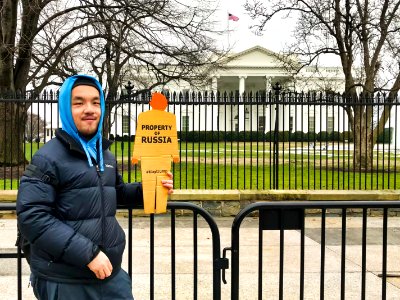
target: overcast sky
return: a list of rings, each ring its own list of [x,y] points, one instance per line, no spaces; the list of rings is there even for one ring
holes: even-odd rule
[[[259,45],[276,52],[283,51],[286,42],[287,44],[290,40],[294,24],[288,20],[279,20],[278,18],[274,19],[268,23],[268,27],[262,36],[257,36],[248,27],[255,22],[247,15],[243,6],[247,0],[216,0],[219,5],[218,15],[220,16],[221,20],[220,25],[222,29],[229,29],[229,33],[221,40],[221,44],[226,47],[230,45],[236,53],[256,45]],[[228,12],[240,18],[238,21],[228,21],[227,16]]]
[[[251,25],[256,23],[247,14],[243,6],[247,0],[215,0],[219,8],[217,12],[221,20],[220,25],[220,30],[225,30],[229,29],[229,34],[225,34],[225,36],[221,38],[220,45],[225,48],[232,48],[232,51],[236,53],[252,47],[258,45],[262,46],[272,51],[277,52],[283,51],[287,49],[286,45],[292,43],[294,40],[292,32],[294,31],[295,23],[295,19],[280,19],[278,15],[268,22],[266,29],[261,36],[255,35],[249,27]],[[319,64],[323,66],[341,66],[340,61],[338,56],[332,54],[330,55],[325,55],[320,57]],[[228,21],[227,16],[228,12],[238,17],[239,21]]]

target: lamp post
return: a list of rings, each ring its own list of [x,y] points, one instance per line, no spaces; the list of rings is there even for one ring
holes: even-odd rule
[[[131,180],[131,157],[132,153],[131,148],[131,127],[129,123],[128,138],[128,181],[130,184]],[[131,114],[131,97],[132,91],[134,87],[131,82],[132,81],[128,81],[128,84],[124,86],[127,91],[128,95],[128,115],[130,118]],[[128,273],[131,278],[132,276],[132,247],[128,247]],[[129,228],[128,233],[128,244],[132,246],[133,236],[132,228]],[[128,221],[130,225],[133,219],[132,208],[128,209]],[[122,156],[123,157],[124,150],[123,152],[124,139],[123,138],[121,142]]]
[[[132,81],[128,81],[128,84],[124,86],[127,91],[128,95],[128,113],[129,119],[131,116],[131,103],[132,97],[131,99],[132,93],[132,91],[134,87],[131,82]],[[130,163],[131,149],[131,127],[129,122],[128,135],[128,153],[129,161]],[[132,164],[128,163],[128,182],[131,182],[131,165]],[[122,148],[121,146],[122,154],[123,152],[124,136],[121,143]],[[124,118],[124,116],[122,116],[122,121]],[[122,132],[122,136],[123,134],[125,132]],[[122,129],[123,131],[123,127],[122,125]]]
[[[128,84],[124,86],[127,91],[128,95],[131,95],[132,91],[134,87],[131,82],[132,81],[128,81]]]
[[[279,186],[279,152],[278,141],[279,119],[279,110],[280,92],[282,88],[279,82],[277,82],[273,87],[275,98],[275,123],[274,128],[273,149],[273,188],[278,190]]]

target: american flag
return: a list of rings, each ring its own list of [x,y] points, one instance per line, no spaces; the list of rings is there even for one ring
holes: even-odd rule
[[[238,19],[240,18],[230,13],[228,13],[228,20],[236,21],[240,20]]]

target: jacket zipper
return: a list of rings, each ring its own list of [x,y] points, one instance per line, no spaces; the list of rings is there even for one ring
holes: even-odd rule
[[[99,167],[96,163],[96,169],[99,179],[99,184],[101,196],[102,214],[102,221],[101,246],[105,247],[104,246],[104,241],[105,223],[105,208],[103,186],[102,182],[102,178]]]

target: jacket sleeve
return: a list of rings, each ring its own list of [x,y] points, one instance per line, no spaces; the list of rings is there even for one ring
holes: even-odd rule
[[[116,173],[116,181],[117,199],[117,203],[120,208],[143,208],[143,200],[142,185],[140,182],[128,183],[124,183],[121,175],[120,175],[118,171]]]
[[[22,234],[36,247],[48,254],[54,261],[61,260],[73,265],[84,267],[91,261],[94,255],[98,250],[98,246],[93,244],[91,240],[74,231],[73,228],[62,222],[57,215],[56,208],[56,188],[51,184],[40,178],[26,176],[22,176],[18,192],[16,209],[17,209],[18,226]],[[46,158],[36,155],[32,158],[32,164],[41,170],[45,175],[57,177],[52,165]]]

